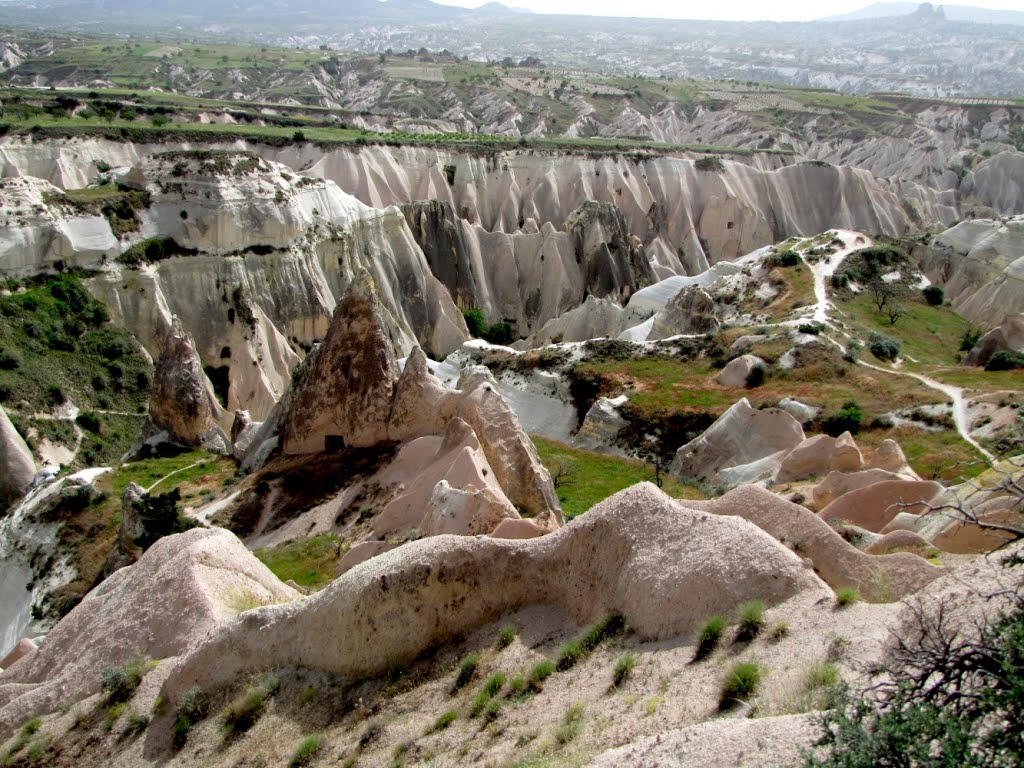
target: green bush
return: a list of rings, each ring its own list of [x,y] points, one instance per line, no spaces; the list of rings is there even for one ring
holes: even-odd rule
[[[693,659],[698,661],[703,659],[710,655],[718,645],[723,635],[726,625],[726,620],[724,616],[720,615],[716,615],[707,619],[703,625],[698,637],[698,645]]]
[[[230,703],[225,710],[223,717],[225,730],[229,733],[241,733],[250,729],[263,714],[268,700],[280,689],[280,680],[275,676],[268,676],[259,686],[251,687]]]
[[[424,735],[440,732],[446,729],[457,719],[458,715],[455,710],[448,710],[441,715],[435,721],[426,731]]]
[[[487,331],[488,326],[481,310],[473,308],[471,309],[462,309],[461,312],[466,323],[468,330],[472,338],[482,338]]]
[[[498,635],[497,646],[499,649],[503,649],[509,646],[515,639],[517,631],[515,625],[506,625],[501,628]]]
[[[759,634],[764,624],[765,604],[759,600],[753,600],[739,605],[739,623],[737,635],[737,641],[744,642],[751,640]]]
[[[181,704],[176,708],[176,717],[172,730],[173,745],[177,748],[181,748],[186,743],[189,732],[193,726],[205,718],[208,711],[209,703],[204,691],[198,686],[193,686],[187,690],[183,696]]]
[[[105,693],[108,704],[115,704],[128,701],[134,694],[140,684],[145,673],[146,662],[143,656],[134,656],[121,666],[106,668],[101,673],[101,691]]]
[[[880,360],[887,361],[892,361],[896,360],[900,352],[901,346],[900,342],[885,335],[873,332],[869,335],[868,342],[868,348],[874,356]]]
[[[556,730],[555,737],[559,744],[565,745],[574,740],[579,734],[582,729],[583,723],[584,708],[582,704],[575,704],[568,709],[564,715],[560,727]]]
[[[763,668],[755,662],[742,662],[734,665],[724,680],[721,688],[719,705],[722,710],[728,709],[734,705],[748,701],[757,691],[763,676]]]
[[[147,494],[132,503],[138,513],[144,533],[135,542],[145,551],[162,537],[182,532],[199,525],[196,521],[182,515],[178,509],[178,503],[181,498],[179,489],[175,488],[168,493],[155,495]]]
[[[836,607],[841,608],[846,607],[862,600],[862,598],[858,590],[854,587],[842,587],[836,590]]]
[[[752,389],[761,386],[764,382],[766,375],[766,369],[764,365],[756,364],[749,372],[745,381],[745,388]]]
[[[322,749],[324,744],[324,740],[322,736],[316,734],[307,737],[299,744],[289,764],[291,768],[302,768],[311,764]]]
[[[634,655],[628,653],[621,656],[616,663],[613,674],[613,687],[619,687],[630,675],[636,664],[636,659]]]
[[[467,685],[473,678],[479,665],[480,659],[479,655],[475,653],[471,653],[462,660],[454,683],[452,687],[452,693],[455,693]]]
[[[512,328],[507,322],[499,322],[490,325],[483,334],[483,339],[492,344],[499,345],[510,345],[515,339]]]
[[[987,362],[984,368],[985,371],[1003,371],[1024,368],[1024,355],[1016,354],[1004,351],[1000,351],[993,354]]]
[[[822,431],[833,437],[837,437],[847,431],[853,434],[858,434],[863,418],[863,412],[855,401],[847,401],[840,410],[822,421]]]
[[[970,325],[965,328],[960,340],[959,351],[968,352],[974,347],[983,334],[982,329]]]
[[[694,166],[697,170],[707,172],[721,173],[725,171],[725,167],[721,157],[714,155],[707,155],[699,158],[694,162]]]
[[[922,292],[927,303],[932,306],[939,306],[943,304],[944,300],[944,290],[940,286],[930,285],[924,288]]]
[[[543,682],[555,672],[555,664],[551,661],[546,659],[537,663],[531,670],[528,681],[528,685],[531,691],[536,692],[540,692],[543,688]]]

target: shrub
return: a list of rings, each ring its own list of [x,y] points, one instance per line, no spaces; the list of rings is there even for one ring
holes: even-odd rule
[[[532,669],[529,676],[528,683],[529,689],[535,692],[540,692],[543,688],[543,682],[555,672],[555,664],[549,660],[545,659],[537,663]]]
[[[841,608],[846,607],[860,601],[862,598],[858,590],[854,587],[842,587],[836,590],[836,607]]]
[[[772,628],[767,633],[766,638],[771,642],[778,642],[789,634],[789,625],[783,622],[781,622],[772,626]]]
[[[485,725],[494,721],[500,712],[502,705],[502,701],[499,699],[491,699],[488,703],[483,712],[483,721]]]
[[[456,692],[467,685],[473,677],[479,665],[480,659],[478,654],[472,653],[465,658],[460,665],[457,676],[452,688],[452,693]]]
[[[768,265],[776,267],[794,267],[801,261],[799,253],[793,250],[789,249],[779,253],[773,254],[768,260]]]
[[[21,357],[16,352],[4,349],[0,351],[0,370],[14,370],[20,367],[22,363]]]
[[[724,710],[750,699],[756,692],[763,676],[763,670],[759,664],[752,662],[742,662],[734,665],[723,682],[720,695],[720,709]]]
[[[808,670],[804,682],[804,689],[810,691],[825,688],[831,688],[837,686],[840,681],[840,676],[838,666],[832,662],[820,661],[813,664]]]
[[[568,709],[563,717],[562,723],[555,733],[555,737],[559,744],[565,745],[574,740],[582,729],[584,709],[583,705],[578,703],[572,706]]]
[[[634,655],[626,653],[621,656],[616,663],[613,674],[613,687],[619,687],[630,675],[636,663],[636,659]]]
[[[258,687],[252,687],[230,703],[226,709],[223,717],[225,729],[230,733],[241,733],[250,729],[263,714],[268,700],[279,688],[280,681],[274,676]]]
[[[944,290],[940,286],[930,285],[924,288],[922,292],[925,299],[929,305],[936,306],[942,305],[944,300]]]
[[[106,695],[107,704],[115,704],[128,701],[134,694],[140,684],[145,672],[145,658],[141,656],[135,656],[121,666],[104,669],[101,673],[101,689]]]
[[[194,725],[204,719],[208,710],[208,700],[202,689],[198,686],[193,686],[186,691],[179,706],[176,710],[176,718],[172,730],[173,745],[178,748],[184,746],[189,732]]]
[[[75,420],[78,425],[84,429],[95,434],[100,434],[102,425],[101,418],[99,414],[93,411],[84,411],[79,413]]]
[[[505,684],[506,678],[504,674],[499,672],[491,676],[485,683],[483,689],[489,696],[495,696]]]
[[[974,347],[983,334],[981,329],[973,326],[967,326],[961,336],[959,348],[959,351],[968,352]]]
[[[324,741],[323,737],[317,734],[305,737],[296,750],[289,765],[293,768],[302,768],[311,764],[323,747]]]
[[[745,383],[746,388],[751,389],[761,386],[764,382],[766,374],[766,369],[764,365],[756,364],[749,372],[746,378]]]
[[[425,735],[440,732],[446,729],[456,720],[458,716],[456,710],[448,710],[438,717],[433,724],[429,727],[425,733]]]
[[[462,309],[461,312],[466,323],[470,335],[475,338],[482,338],[487,330],[487,324],[481,310],[473,308],[471,309]]]
[[[162,537],[182,532],[197,526],[197,522],[180,514],[177,505],[181,498],[179,489],[176,488],[168,493],[155,495],[147,494],[132,503],[138,512],[144,533],[135,540],[144,551]]]
[[[911,626],[892,638],[892,649],[884,664],[886,681],[859,692],[840,687],[819,721],[820,736],[815,745],[821,751],[804,753],[804,768],[872,768],[876,766],[958,766],[967,767],[1024,765],[1024,731],[1017,726],[1024,716],[1024,664],[1020,655],[1024,642],[1024,602],[1018,581],[1007,609],[984,626],[963,625],[956,618],[961,614],[949,600],[923,611],[919,607],[910,613]],[[1020,556],[1007,558],[1004,563],[1021,564]]]
[[[699,171],[721,173],[725,171],[725,167],[721,157],[714,155],[708,155],[698,158],[694,163],[694,167]]]
[[[490,325],[482,335],[485,340],[492,344],[501,345],[506,345],[510,344],[514,341],[514,337],[512,328],[507,322],[499,322]]]
[[[694,659],[698,661],[703,659],[710,655],[720,642],[726,626],[726,620],[724,616],[720,615],[715,615],[706,620],[701,629],[698,639],[698,644]]]
[[[516,636],[516,627],[513,625],[506,625],[499,630],[497,643],[498,649],[504,649],[512,643]]]
[[[900,342],[885,335],[873,332],[869,335],[868,342],[868,347],[872,354],[880,360],[887,361],[893,361],[898,357],[901,346]]]
[[[839,411],[822,421],[822,431],[831,436],[836,437],[847,431],[853,434],[858,434],[863,418],[863,413],[856,401],[847,401]]]
[[[763,627],[765,606],[761,600],[754,600],[739,605],[739,626],[737,634],[737,640],[743,642],[751,640],[757,636]]]
[[[1000,351],[993,354],[986,363],[984,369],[986,371],[1003,371],[1024,368],[1024,355],[1016,354],[1004,351]]]
[[[492,698],[492,696],[486,689],[482,689],[476,696],[472,702],[468,711],[468,718],[476,718],[485,708]]]

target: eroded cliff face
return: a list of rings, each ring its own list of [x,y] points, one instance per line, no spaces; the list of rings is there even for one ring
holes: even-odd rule
[[[417,345],[439,357],[453,351],[468,337],[463,319],[441,283],[436,280],[398,209],[371,209],[327,181],[294,175],[285,167],[247,153],[167,152],[141,160],[122,180],[149,193],[150,204],[135,211],[135,228],[118,240],[104,216],[85,214],[68,205],[57,188],[39,179],[13,179],[3,182],[17,191],[0,220],[0,242],[9,245],[0,255],[0,272],[17,276],[65,265],[99,271],[87,286],[109,306],[113,319],[133,332],[154,359],[158,357],[174,316],[178,316],[215,381],[224,382],[217,392],[229,410],[247,408],[257,420],[264,418],[283,391],[295,363],[325,334],[335,306],[358,270],[366,269],[380,287],[381,300],[392,320],[396,351],[403,355]]]

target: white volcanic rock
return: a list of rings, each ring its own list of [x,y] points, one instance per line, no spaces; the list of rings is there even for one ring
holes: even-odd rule
[[[861,470],[864,465],[863,457],[850,432],[845,430],[835,441],[830,459],[829,469],[842,472],[856,472]]]
[[[964,221],[934,237],[922,257],[922,270],[932,283],[943,285],[946,297],[959,314],[986,329],[1001,325],[1007,317],[1024,313],[1024,217],[1019,216],[1004,221],[979,219]]]
[[[20,498],[28,489],[36,473],[35,463],[29,448],[10,420],[5,410],[0,405],[0,502],[6,505]]]
[[[192,684],[216,691],[252,669],[292,664],[356,678],[373,676],[394,663],[415,658],[424,648],[447,641],[527,605],[553,605],[581,623],[615,610],[641,639],[662,639],[693,632],[711,612],[725,612],[755,596],[771,606],[801,593],[826,597],[831,593],[792,552],[752,524],[739,519],[690,510],[646,482],[620,492],[554,534],[529,540],[502,540],[485,537],[432,537],[408,544],[355,567],[324,590],[299,602],[247,612],[200,643],[169,676],[162,691],[171,711]],[[331,643],[309,642],[308,638],[332,636]]]
[[[907,479],[893,472],[878,468],[871,468],[856,472],[847,472],[833,471],[828,473],[826,477],[814,486],[811,491],[810,507],[817,510],[823,509],[831,503],[845,494],[880,482]]]
[[[117,570],[136,562],[142,553],[141,547],[135,542],[145,531],[135,503],[145,495],[145,490],[135,482],[131,482],[125,490],[121,500],[121,514],[117,540],[113,549],[107,557],[103,570],[103,578],[108,577]]]
[[[588,411],[581,426],[572,440],[572,446],[578,449],[622,456],[626,455],[624,448],[616,443],[620,430],[628,424],[619,410],[628,400],[628,396],[622,395],[614,398],[599,397]]]
[[[875,469],[880,469],[895,473],[904,473],[911,472],[903,451],[897,442],[891,439],[887,438],[876,448],[868,464],[868,468]]]
[[[751,407],[746,398],[742,398],[717,419],[705,432],[679,449],[670,469],[673,476],[683,481],[695,479],[709,481],[717,485],[716,477],[722,470],[748,464],[781,452],[787,452],[805,440],[801,425],[786,412],[774,409],[757,410]],[[781,462],[784,453],[778,457]]]
[[[217,401],[212,385],[204,371],[192,338],[183,330],[180,323],[175,320],[165,339],[162,352],[156,364],[149,404],[149,417],[156,431],[167,431],[170,441],[192,447],[198,447],[226,454],[230,449],[230,441],[226,434],[230,427],[231,417]]]
[[[835,447],[836,439],[828,435],[821,434],[808,438],[791,450],[782,461],[776,480],[781,483],[785,483],[822,476],[828,473],[830,464]]]
[[[735,388],[740,388],[744,387],[753,370],[758,367],[766,368],[766,362],[759,357],[749,354],[745,354],[730,361],[715,378],[716,383],[726,387]]]
[[[119,570],[88,594],[48,635],[45,643],[35,654],[0,676],[0,731],[8,732],[32,714],[49,712],[99,690],[101,670],[121,664],[139,652],[158,660],[179,655],[195,647],[213,628],[237,615],[239,602],[276,603],[292,601],[299,595],[283,584],[228,531],[197,529],[158,540],[135,565]]]
[[[787,397],[779,401],[777,408],[785,411],[795,418],[802,424],[806,424],[810,421],[820,412],[820,408],[802,403],[792,398]]]
[[[995,210],[998,214],[1007,215],[1020,214],[1024,209],[1024,156],[1019,152],[1000,152],[982,163],[979,167],[969,171],[961,183],[959,193],[968,205],[974,203]]]
[[[690,285],[683,288],[655,315],[653,326],[646,340],[656,340],[682,334],[706,334],[716,332],[721,324],[715,314],[715,302],[709,293],[698,285]]]
[[[875,556],[865,554],[848,543],[825,522],[808,509],[790,502],[762,488],[755,486],[744,486],[731,491],[717,499],[701,502],[685,502],[690,506],[722,515],[735,515],[750,521],[781,542],[787,543],[813,562],[815,573],[834,589],[852,585],[869,601],[890,602],[917,591],[944,573],[944,568],[934,566],[916,555],[905,553]]]
[[[526,348],[534,348],[556,343],[580,342],[598,338],[615,338],[622,330],[623,308],[609,299],[588,295],[582,304],[548,321],[522,344]]]

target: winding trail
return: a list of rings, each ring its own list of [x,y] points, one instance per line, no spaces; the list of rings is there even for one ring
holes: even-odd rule
[[[814,276],[814,286],[816,301],[813,317],[816,322],[829,325],[828,310],[832,306],[828,298],[827,282],[849,254],[856,250],[872,245],[872,241],[862,234],[847,230],[834,230],[848,245],[828,259],[809,266]],[[990,461],[995,459],[994,455],[978,443],[970,434],[970,423],[964,389],[943,383],[922,374],[907,372],[884,368],[862,361],[858,361],[860,365],[884,373],[913,378],[928,387],[942,393],[951,401],[955,427],[960,437]]]

